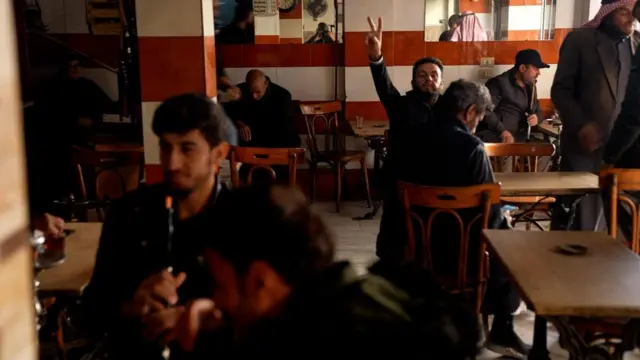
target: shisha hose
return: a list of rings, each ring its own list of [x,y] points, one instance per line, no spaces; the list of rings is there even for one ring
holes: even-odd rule
[[[173,199],[171,196],[166,196],[165,201],[165,207],[167,211],[168,217],[168,222],[167,245],[168,265],[166,269],[168,272],[173,274],[174,269],[173,265],[172,256],[172,245],[174,229],[173,218],[174,218]],[[162,352],[162,355],[165,360],[169,360],[171,352],[169,347],[165,346]]]

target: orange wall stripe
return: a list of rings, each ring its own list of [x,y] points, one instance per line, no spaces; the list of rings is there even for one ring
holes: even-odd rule
[[[215,55],[214,51],[215,41],[213,36],[203,37],[139,37],[140,72],[142,91],[142,101],[162,101],[171,96],[187,92],[195,92],[215,94]]]
[[[280,44],[302,44],[302,38],[280,38]]]
[[[280,39],[279,35],[256,35],[255,38],[255,44],[278,44],[280,43]]]
[[[270,44],[266,45],[219,45],[217,55],[223,58],[222,62],[226,68],[265,67],[321,67],[342,66],[344,63],[344,48],[343,44]]]
[[[557,63],[560,45],[565,36],[572,29],[555,29],[554,40],[468,42],[469,43],[451,42],[425,42],[423,31],[387,32],[383,34],[383,54],[388,65],[393,66],[409,66],[420,57],[429,56],[439,57],[446,65],[479,65],[481,57],[494,57],[496,65],[506,65],[513,64],[516,53],[521,50],[528,49],[537,49],[547,63]],[[361,44],[366,32],[346,32],[345,37],[345,66],[352,67],[369,65],[365,47]]]
[[[459,7],[461,13],[463,12],[470,11],[476,13],[492,13],[492,0],[480,0],[476,2],[472,0],[460,0]]]

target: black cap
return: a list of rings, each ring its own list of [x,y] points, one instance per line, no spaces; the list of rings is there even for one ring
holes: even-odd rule
[[[550,68],[550,66],[542,61],[540,53],[538,51],[531,49],[520,50],[516,55],[515,64],[516,66],[523,65],[532,65],[538,68]]]

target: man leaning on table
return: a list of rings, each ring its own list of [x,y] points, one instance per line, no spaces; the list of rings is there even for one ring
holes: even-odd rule
[[[208,222],[207,213],[214,203],[224,192],[217,175],[234,139],[229,138],[231,122],[227,121],[221,108],[208,98],[200,95],[188,94],[170,98],[158,107],[154,115],[152,129],[159,138],[161,164],[165,174],[165,181],[161,184],[142,187],[114,204],[104,223],[93,276],[83,294],[81,324],[88,334],[101,339],[106,334],[106,345],[111,359],[162,359],[163,346],[171,340],[171,330],[184,310],[184,304],[191,299],[206,296],[207,275],[201,261],[203,234],[195,229],[201,229],[202,222]],[[173,236],[169,236],[170,218],[173,224]],[[175,209],[173,218],[168,207]]]

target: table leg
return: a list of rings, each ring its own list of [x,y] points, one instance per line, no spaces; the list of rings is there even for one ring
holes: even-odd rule
[[[381,165],[384,149],[384,138],[378,138],[367,139],[370,148],[374,149],[374,166],[373,170],[374,186],[376,190],[376,197],[373,202],[373,207],[372,211],[368,212],[364,216],[355,218],[355,220],[371,220],[375,218],[382,206],[383,199],[380,194],[384,191],[382,184]]]
[[[534,332],[533,345],[528,356],[528,360],[550,360],[549,354],[547,346],[547,321],[544,317],[536,315],[534,325]]]
[[[559,341],[561,347],[569,352],[571,360],[612,360],[613,358],[606,346],[591,346],[585,343],[584,339],[582,337],[571,324],[568,317],[553,317],[548,319],[556,328],[560,336]]]

